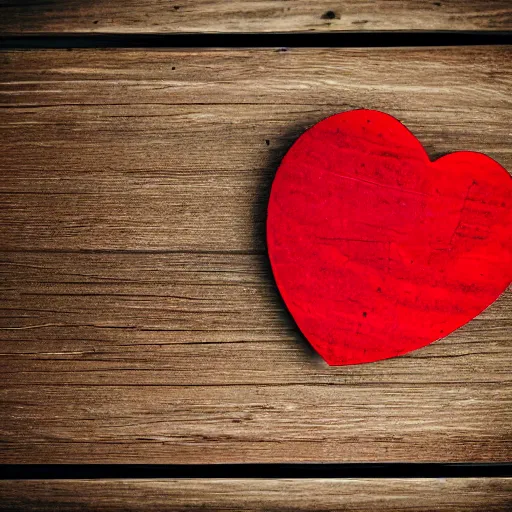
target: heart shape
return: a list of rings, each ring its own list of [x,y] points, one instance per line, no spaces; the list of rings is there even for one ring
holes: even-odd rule
[[[396,119],[384,113],[370,110],[354,110],[324,119],[300,136],[285,156],[275,176],[268,205],[267,232],[268,251],[276,282],[285,303],[301,331],[320,355],[332,366],[371,362],[404,354],[440,339],[471,320],[493,302],[507,287],[512,279],[512,246],[511,225],[512,179],[504,168],[485,154],[464,151],[449,154],[432,162],[416,137]]]

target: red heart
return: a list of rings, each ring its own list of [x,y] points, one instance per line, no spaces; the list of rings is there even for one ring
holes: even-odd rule
[[[297,325],[312,345],[331,366],[377,361],[410,352],[447,335],[472,319],[490,304],[506,289],[512,278],[512,252],[511,219],[512,181],[506,170],[488,156],[473,152],[456,152],[431,162],[419,141],[395,118],[377,111],[358,110],[335,115],[318,123],[300,137],[284,157],[273,183],[268,207],[267,236],[269,256],[278,288]]]

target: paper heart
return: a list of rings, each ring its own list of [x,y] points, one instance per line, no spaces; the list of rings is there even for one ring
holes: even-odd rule
[[[408,353],[447,335],[472,319],[490,304],[506,289],[512,278],[512,247],[511,224],[512,181],[506,170],[488,156],[473,152],[455,152],[432,162],[416,137],[396,119],[384,113],[368,110],[357,110],[335,115],[320,122],[300,136],[285,156],[274,179],[268,207],[267,238],[269,255],[277,286],[296,323],[311,344],[331,366],[370,362]]]

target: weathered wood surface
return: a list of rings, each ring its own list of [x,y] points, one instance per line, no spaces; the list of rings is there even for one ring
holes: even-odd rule
[[[271,180],[283,154],[302,131],[327,115],[348,109],[365,107],[384,110],[403,121],[422,141],[432,158],[454,150],[468,149],[486,152],[507,168],[512,168],[509,128],[512,49],[506,46],[438,49],[304,50],[118,51],[75,51],[5,52],[0,54],[1,155],[2,189],[5,194],[0,219],[0,233],[4,249],[50,250],[81,249],[232,251],[263,252],[265,209]]]
[[[1,462],[130,462],[145,463],[335,461],[509,461],[511,456],[511,296],[507,293],[477,319],[444,340],[404,357],[363,366],[329,368],[315,357],[288,317],[275,289],[265,254],[264,223],[269,187],[278,162],[295,137],[308,126],[334,112],[359,107],[383,109],[403,120],[426,146],[432,156],[459,149],[484,151],[510,169],[512,158],[509,140],[511,64],[509,48],[476,48],[343,50],[89,51],[5,52],[1,54],[0,113],[1,272],[0,367],[1,378],[0,457]]]
[[[376,0],[368,1],[352,0],[338,1],[324,0],[311,2],[307,0],[247,1],[239,0],[226,2],[219,0],[105,0],[97,2],[85,2],[81,0],[56,0],[42,2],[38,0],[1,0],[0,33],[91,32],[157,33],[162,32],[176,33],[197,32],[221,33],[226,32],[276,32],[418,30],[510,30],[512,26],[512,8],[508,0],[444,0],[440,1],[404,0]]]
[[[502,478],[471,478],[467,479],[355,479],[337,480],[322,479],[288,480],[77,480],[0,481],[0,500],[3,510],[55,511],[110,510],[136,511],[243,510],[263,511],[282,510],[368,512],[377,510],[395,512],[415,510],[416,512],[497,511],[508,511],[512,502],[512,479]]]

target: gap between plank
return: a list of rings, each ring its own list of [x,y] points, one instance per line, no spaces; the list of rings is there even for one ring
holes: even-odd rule
[[[5,249],[0,249],[0,254],[19,253],[52,254],[145,254],[164,255],[169,254],[212,255],[230,255],[253,256],[261,256],[266,255],[266,250],[224,250],[176,249],[129,249],[107,248],[85,248],[77,249],[67,248],[63,249],[53,248],[39,248],[35,249],[27,248],[9,248]]]
[[[63,33],[41,34],[4,34],[0,36],[0,49],[62,49],[85,48],[240,48],[244,47],[259,48],[274,48],[278,51],[285,51],[289,47],[324,47],[343,48],[452,46],[491,45],[512,45],[512,31],[403,31],[394,32],[378,31],[376,32],[310,33],[236,33],[208,34],[194,33],[172,34],[153,34],[149,33],[133,34],[94,33],[88,34]]]
[[[262,464],[157,464],[153,465],[147,464],[14,464],[0,465],[0,480],[63,479],[166,479],[188,478],[199,479],[223,478],[252,479],[363,478],[464,478],[512,477],[512,464],[508,463],[342,463],[294,463],[286,464],[264,463]]]

